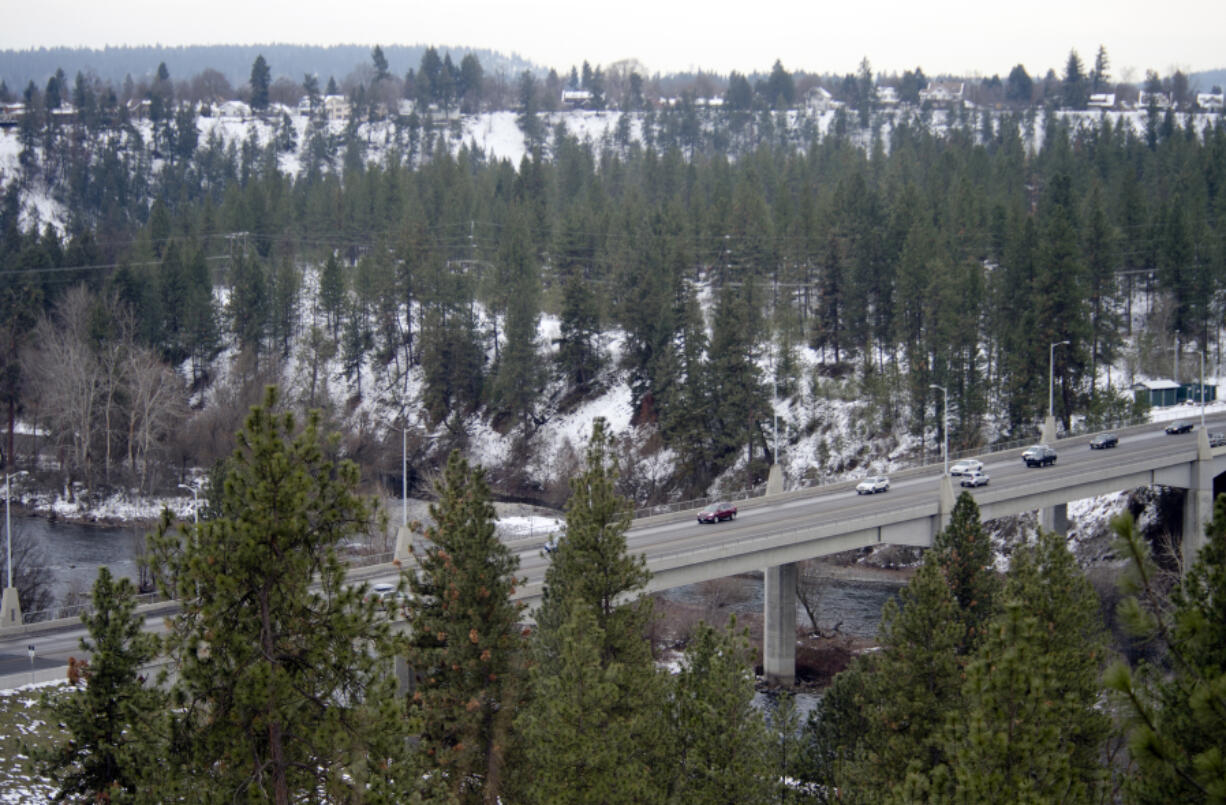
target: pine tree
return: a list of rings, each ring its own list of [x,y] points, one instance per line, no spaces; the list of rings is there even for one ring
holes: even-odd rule
[[[526,211],[518,206],[513,213],[500,254],[500,294],[503,298],[505,344],[499,357],[493,384],[494,405],[514,418],[527,430],[541,383],[541,376],[535,341],[540,314],[540,285],[539,270],[527,227]]]
[[[502,790],[505,760],[513,738],[511,722],[524,694],[523,643],[518,624],[523,605],[511,603],[519,560],[495,534],[496,516],[482,469],[471,469],[458,452],[452,452],[437,491],[440,500],[429,508],[433,524],[424,532],[430,546],[417,557],[420,573],[408,576],[414,596],[409,606],[409,618],[414,638],[408,656],[410,664],[421,677],[410,706],[420,712],[424,726],[419,745],[424,762],[444,775],[451,794],[460,802],[498,802]]]
[[[546,570],[542,604],[536,618],[542,627],[558,628],[565,619],[565,610],[577,603],[591,608],[608,641],[604,653],[610,655],[641,656],[646,647],[641,631],[650,617],[651,601],[639,593],[650,578],[644,556],[627,556],[625,535],[630,525],[630,502],[616,492],[618,467],[605,419],[596,418],[588,446],[584,471],[570,482],[572,493],[566,505],[566,527],[550,565]]]
[[[993,551],[990,539],[982,527],[978,507],[970,493],[963,491],[956,500],[949,525],[934,538],[932,553],[925,562],[935,562],[940,566],[958,609],[958,621],[966,632],[958,650],[963,654],[969,654],[982,636],[984,624],[995,614],[995,600],[999,584],[993,568]]]
[[[329,254],[321,270],[319,282],[319,299],[321,307],[326,315],[327,321],[333,340],[337,340],[339,335],[339,327],[345,307],[346,295],[345,277],[339,262],[334,254]]]
[[[665,786],[668,772],[665,756],[665,680],[655,668],[645,630],[652,616],[651,599],[640,593],[648,578],[644,557],[627,556],[625,534],[630,522],[628,501],[616,493],[617,466],[603,418],[595,420],[584,471],[571,481],[572,495],[566,506],[566,527],[546,572],[542,603],[536,614],[538,629],[533,640],[534,667],[529,704],[517,719],[525,736],[525,754],[519,772],[523,781],[563,781],[591,764],[596,765],[589,798],[576,801],[639,801]],[[574,748],[566,753],[550,752],[553,742],[538,744],[532,737],[559,727],[552,716],[558,706],[581,706],[573,697],[598,698],[600,707],[566,733]],[[583,680],[584,689],[574,691],[571,705],[554,701],[558,687],[571,685],[577,673]],[[576,631],[584,633],[583,646],[575,646]]]
[[[959,710],[961,699],[961,664],[956,652],[966,632],[959,620],[959,608],[937,562],[927,560],[899,597],[899,603],[889,602],[883,610],[880,629],[882,652],[858,665],[860,688],[851,693],[858,713],[853,710],[845,728],[854,745],[841,736],[826,738],[826,746],[845,747],[840,753],[848,759],[835,765],[834,776],[839,789],[855,793],[857,801],[878,802],[911,771],[928,772],[946,761],[942,729],[947,716]]]
[[[113,579],[108,568],[103,565],[93,586],[92,609],[81,616],[90,636],[81,640],[81,647],[92,659],[69,664],[69,690],[42,694],[40,703],[66,731],[64,742],[31,752],[36,770],[59,786],[55,799],[87,801],[122,801],[142,793],[143,783],[156,773],[165,749],[161,727],[165,697],[160,688],[143,677],[143,668],[158,655],[160,641],[156,635],[143,631],[143,620],[135,615],[135,590],[127,578]]]
[[[179,675],[173,687],[172,749],[167,784],[182,784],[192,800],[266,799],[283,803],[322,796],[341,800],[355,798],[370,779],[389,774],[403,745],[402,724],[388,705],[391,635],[375,604],[363,601],[364,588],[346,584],[346,568],[337,553],[339,545],[375,528],[372,505],[356,493],[360,475],[354,463],[330,459],[331,446],[319,433],[319,414],[311,414],[301,429],[291,414],[278,414],[278,392],[270,386],[261,405],[252,409],[224,471],[224,486],[213,517],[174,531],[168,515],[151,539],[162,592],[184,603],[172,621],[167,647]],[[366,757],[382,759],[367,766]]]
[[[1108,687],[1118,696],[1129,721],[1129,748],[1136,767],[1127,788],[1131,800],[1139,803],[1226,802],[1226,756],[1222,755],[1226,730],[1226,496],[1216,498],[1214,516],[1206,529],[1207,541],[1167,600],[1153,559],[1130,515],[1121,515],[1112,522],[1121,554],[1130,558],[1130,572],[1123,580],[1123,591],[1129,595],[1119,609],[1137,639],[1156,642],[1167,654],[1161,662],[1142,661],[1132,668],[1117,662],[1104,677]]]
[[[251,98],[251,108],[256,111],[262,111],[268,108],[269,102],[270,77],[271,73],[270,68],[261,53],[253,63],[250,76]]]
[[[553,637],[559,653],[547,664],[534,665],[531,675],[532,703],[517,716],[516,725],[522,736],[523,754],[516,766],[515,785],[520,800],[527,802],[563,802],[596,805],[661,801],[660,772],[651,768],[649,756],[644,755],[643,736],[663,729],[661,685],[641,687],[642,670],[611,658],[604,652],[608,639],[592,608],[578,604],[566,610],[565,619]],[[641,706],[627,709],[626,697],[633,691]]]
[[[674,778],[669,790],[668,801],[695,803],[765,803],[774,801],[774,770],[768,754],[768,741],[763,715],[753,704],[752,654],[746,635],[735,631],[735,619],[726,631],[719,631],[701,622],[690,639],[681,669],[674,677],[670,711],[671,735],[669,742]]]
[[[1104,743],[1110,731],[1109,719],[1099,708],[1100,678],[1107,656],[1106,635],[1101,622],[1097,595],[1078,567],[1062,536],[1043,531],[1034,542],[1015,551],[1001,596],[1004,611],[991,620],[968,667],[963,687],[964,715],[946,720],[946,753],[951,771],[942,783],[943,773],[933,772],[934,793],[938,795],[943,784],[961,801],[1025,801],[1100,802],[1105,794]]]

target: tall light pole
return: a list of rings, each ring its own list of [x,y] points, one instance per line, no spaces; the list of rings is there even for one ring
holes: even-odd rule
[[[402,527],[407,527],[407,427],[402,427]]]
[[[198,491],[196,487],[183,484],[178,484],[179,488],[185,489],[191,492],[193,496],[193,515],[194,525],[198,525]]]
[[[944,436],[943,447],[944,475],[947,476],[949,471],[948,464],[948,396],[946,387],[934,384],[930,384],[930,388],[942,391],[943,395],[943,432]]]
[[[1201,362],[1200,373],[1200,389],[1199,387],[1201,429],[1204,430],[1205,426],[1205,355],[1203,347],[1200,353]]]
[[[1049,348],[1049,406],[1048,417],[1054,421],[1054,350],[1056,346],[1065,345],[1070,345],[1070,340],[1064,340],[1051,344]]]
[[[12,587],[12,521],[9,515],[9,487],[11,476],[9,473],[4,473],[4,531],[5,553],[4,559],[5,565],[9,571],[9,583],[5,584],[5,587]]]
[[[10,491],[11,476],[6,472],[5,479],[5,525],[6,547],[7,588],[13,588],[13,572],[11,542]]]

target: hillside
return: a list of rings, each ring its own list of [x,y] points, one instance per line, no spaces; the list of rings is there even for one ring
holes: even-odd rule
[[[1048,398],[1042,376],[1054,369],[1062,429],[1092,429],[1139,419],[1126,388],[1139,378],[1171,376],[1180,351],[1186,381],[1198,354],[1214,355],[1223,272],[1216,176],[1223,168],[1221,116],[1130,112],[1033,114],[957,109],[878,109],[861,122],[837,106],[750,114],[694,106],[639,112],[494,113],[340,121],[279,109],[256,117],[240,105],[112,130],[81,125],[0,131],[0,184],[7,186],[5,267],[36,303],[4,314],[46,319],[15,363],[30,373],[22,410],[51,436],[42,453],[57,459],[29,469],[65,500],[157,495],[211,467],[263,382],[279,382],[298,407],[323,407],[376,490],[398,492],[402,436],[410,450],[411,486],[421,492],[448,449],[460,448],[485,466],[504,497],[558,507],[593,417],[604,416],[621,438],[624,492],[642,507],[744,489],[761,482],[776,449],[789,485],[858,477],[935,459],[941,440],[938,385],[950,389],[953,450],[1033,438]],[[110,390],[90,402],[136,399],[137,357],[173,367],[179,399],[158,420],[125,406],[126,431],[104,422],[97,406],[72,410],[62,374],[38,369],[106,357],[78,321],[91,321],[115,351]],[[1172,162],[1195,184],[1170,184]],[[1176,271],[1189,253],[1203,271]]]

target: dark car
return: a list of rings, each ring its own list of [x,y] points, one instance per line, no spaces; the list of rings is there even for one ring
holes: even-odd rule
[[[1178,420],[1169,424],[1165,429],[1165,433],[1170,434],[1182,434],[1191,432],[1194,426],[1192,422],[1188,420]]]
[[[1057,455],[1055,450],[1049,446],[1044,444],[1039,444],[1026,449],[1022,454],[1022,458],[1027,467],[1038,467],[1047,466],[1055,463],[1057,459]]]
[[[1209,443],[1210,447],[1226,447],[1226,433],[1208,433]]]
[[[1102,433],[1095,436],[1090,442],[1090,449],[1104,449],[1113,448],[1118,445],[1118,436],[1113,433]]]
[[[718,502],[698,512],[697,519],[699,523],[713,523],[725,520],[734,520],[737,514],[737,507],[731,503],[727,502]]]

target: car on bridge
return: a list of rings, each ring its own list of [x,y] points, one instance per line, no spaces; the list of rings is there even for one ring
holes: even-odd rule
[[[874,494],[880,492],[888,492],[890,487],[888,476],[869,476],[859,483],[856,488],[857,494]]]
[[[1026,449],[1022,454],[1022,458],[1027,467],[1038,467],[1047,466],[1055,463],[1057,459],[1057,455],[1055,450],[1046,444],[1038,444]]]
[[[951,466],[949,471],[951,476],[956,477],[969,475],[974,472],[982,471],[984,466],[982,462],[974,459],[964,459],[957,462]]]
[[[1167,425],[1164,430],[1166,434],[1179,434],[1190,433],[1193,429],[1193,422],[1189,420],[1177,420]]]
[[[726,520],[735,520],[737,513],[737,508],[734,504],[727,502],[718,502],[702,510],[698,513],[697,517],[698,523],[714,523]]]
[[[1101,433],[1092,438],[1089,444],[1091,449],[1107,449],[1116,447],[1118,444],[1118,436],[1114,433]]]
[[[1226,447],[1226,433],[1217,432],[1208,434],[1209,444],[1210,447]]]
[[[971,488],[989,485],[990,480],[989,474],[981,470],[976,470],[965,475],[960,482],[960,486]]]

